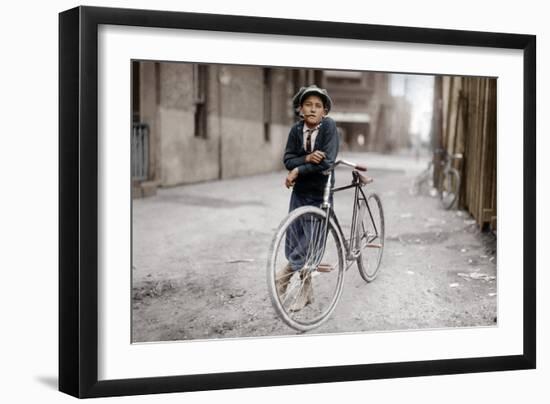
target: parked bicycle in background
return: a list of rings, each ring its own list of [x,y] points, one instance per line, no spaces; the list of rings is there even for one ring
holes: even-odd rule
[[[461,176],[459,172],[455,167],[455,161],[459,163],[463,160],[463,155],[459,153],[451,155],[446,150],[440,149],[436,149],[433,154],[432,160],[428,164],[427,168],[420,173],[414,180],[411,190],[412,195],[418,195],[429,194],[433,196],[438,195],[443,208],[448,210],[456,206],[459,197],[461,182]],[[440,168],[438,174],[434,174],[434,162],[438,163]]]

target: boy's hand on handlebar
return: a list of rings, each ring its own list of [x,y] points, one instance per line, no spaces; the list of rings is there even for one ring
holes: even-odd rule
[[[288,174],[285,181],[285,186],[288,188],[292,187],[294,184],[298,176],[298,169],[296,168],[292,170],[288,173]]]
[[[325,153],[319,150],[315,150],[315,151],[307,155],[305,160],[307,164],[308,163],[319,164],[326,157]]]

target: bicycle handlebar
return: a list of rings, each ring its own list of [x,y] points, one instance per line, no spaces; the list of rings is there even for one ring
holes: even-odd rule
[[[367,167],[363,165],[359,164],[358,164],[344,160],[338,160],[328,169],[322,172],[326,175],[333,171],[337,166],[341,164],[350,167],[359,171],[367,171]]]
[[[455,159],[461,159],[463,158],[463,154],[462,153],[458,153],[452,154],[448,153],[445,149],[440,148],[436,148],[434,151],[434,154],[438,154],[442,155],[447,158]]]

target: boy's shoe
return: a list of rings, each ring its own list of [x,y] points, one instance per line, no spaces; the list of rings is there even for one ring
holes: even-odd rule
[[[285,293],[291,278],[294,272],[288,263],[284,268],[276,273],[275,278],[275,283],[277,292],[280,297]]]
[[[311,279],[311,273],[309,273],[304,277],[301,272],[300,276],[302,280],[302,284],[301,287],[300,292],[296,300],[290,308],[290,311],[299,311],[309,304],[313,303],[313,289]]]

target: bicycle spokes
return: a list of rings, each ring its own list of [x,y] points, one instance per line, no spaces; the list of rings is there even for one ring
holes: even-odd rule
[[[270,286],[271,295],[274,305],[282,319],[289,325],[298,330],[304,330],[313,328],[322,322],[334,308],[342,289],[343,279],[343,258],[341,240],[336,228],[325,220],[327,214],[320,209],[312,207],[304,207],[292,212],[287,220],[281,224],[274,242],[273,250],[268,268],[268,279],[275,283],[275,287]],[[284,287],[280,287],[283,282],[277,280],[276,273],[281,272],[286,268],[287,262],[291,270]]]
[[[326,247],[326,234],[327,224],[325,220],[312,215],[307,215],[306,217],[302,217],[290,226],[285,239],[287,254],[290,258],[291,264],[295,270],[303,268],[307,270],[315,270],[319,265],[323,259]]]

